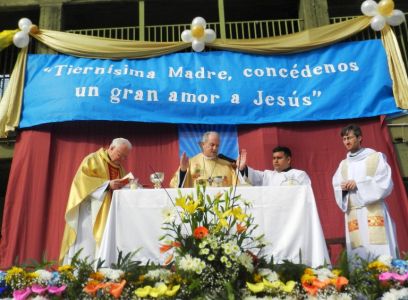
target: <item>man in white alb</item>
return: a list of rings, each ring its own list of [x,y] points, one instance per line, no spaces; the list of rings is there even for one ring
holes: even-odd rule
[[[336,202],[340,208],[345,214],[346,240],[348,257],[353,260],[354,256],[357,255],[365,259],[373,259],[377,256],[382,255],[389,255],[396,258],[398,252],[395,232],[393,223],[384,200],[391,192],[393,188],[390,166],[387,164],[385,155],[372,149],[361,147],[362,137],[362,133],[359,126],[352,124],[343,128],[341,132],[343,143],[348,151],[347,156],[340,164],[332,180]]]
[[[269,186],[292,185],[310,185],[311,181],[306,172],[291,167],[292,156],[291,151],[288,147],[278,146],[273,149],[273,162],[274,170],[257,171],[247,165],[247,150],[242,148],[240,156],[237,161],[242,179],[252,185],[257,186]]]

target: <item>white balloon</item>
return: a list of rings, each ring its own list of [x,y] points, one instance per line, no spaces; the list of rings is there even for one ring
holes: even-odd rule
[[[192,47],[194,51],[199,52],[203,51],[205,47],[205,43],[202,41],[201,41],[194,39],[192,42]]]
[[[214,30],[210,29],[205,29],[205,42],[209,42],[209,43],[213,42],[216,38],[216,34]]]
[[[28,46],[29,42],[29,38],[28,34],[22,31],[18,31],[13,37],[13,42],[16,47],[20,48],[24,48]]]
[[[24,33],[29,33],[30,31],[31,25],[28,25],[26,24],[22,26],[21,31],[26,32]]]
[[[192,24],[192,28],[195,25],[200,25],[205,28],[206,28],[206,22],[204,18],[200,17],[195,17],[193,20],[191,26]]]
[[[191,30],[184,30],[181,35],[181,37],[182,41],[187,42],[191,42],[192,40],[192,35]]]
[[[31,20],[27,18],[23,18],[18,21],[18,26],[22,31],[24,27],[27,26],[28,26],[29,29],[32,24]]]
[[[387,17],[386,20],[387,23],[392,26],[397,26],[405,22],[405,14],[400,10],[393,10],[391,16]]]
[[[373,0],[367,0],[362,3],[361,8],[362,13],[367,16],[373,16],[377,15],[377,9],[378,3]]]
[[[381,15],[376,15],[371,19],[370,24],[371,28],[376,31],[379,31],[383,29],[386,23],[386,19]]]

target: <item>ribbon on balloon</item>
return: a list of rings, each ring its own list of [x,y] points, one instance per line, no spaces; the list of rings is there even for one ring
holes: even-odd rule
[[[393,0],[382,0],[378,3],[373,0],[365,0],[361,6],[361,10],[364,15],[372,17],[370,23],[371,28],[375,31],[381,31],[387,23],[392,26],[397,26],[405,22],[405,17],[404,13],[400,10],[394,8],[394,4]]]

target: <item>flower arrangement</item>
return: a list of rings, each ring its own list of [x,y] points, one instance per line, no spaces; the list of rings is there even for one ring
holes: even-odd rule
[[[249,278],[261,260],[260,256],[265,243],[262,236],[253,237],[254,230],[258,227],[253,222],[253,217],[246,212],[252,203],[232,194],[232,188],[224,193],[219,193],[212,197],[206,194],[205,187],[198,185],[196,189],[196,194],[183,195],[179,192],[173,207],[164,210],[164,219],[163,228],[165,232],[161,239],[161,252],[168,255],[165,264],[174,269],[183,279],[183,287],[178,296],[187,299],[210,293],[217,297],[225,298],[230,297],[245,286],[246,279]]]
[[[55,271],[50,271],[43,269],[39,269],[31,272],[19,267],[13,267],[5,272],[0,271],[1,294],[12,294],[13,299],[20,300],[26,299],[30,296],[55,297],[61,296],[67,287],[65,284],[60,281],[60,274]]]
[[[350,289],[346,289],[349,282],[348,279],[340,275],[341,271],[336,269],[332,270],[325,268],[320,268],[316,269],[310,268],[306,268],[303,275],[301,279],[301,283],[303,288],[306,293],[310,296],[309,299],[325,299],[328,297],[346,299],[352,299],[354,292]]]
[[[254,236],[257,225],[253,223],[253,218],[248,212],[251,202],[234,195],[232,189],[213,196],[207,195],[204,187],[198,186],[194,194],[184,195],[180,193],[175,200],[174,205],[163,210],[163,225],[164,233],[160,240],[160,250],[165,256],[164,264],[150,264],[144,265],[132,259],[135,253],[123,254],[119,252],[118,261],[107,268],[101,268],[102,262],[90,262],[78,259],[79,253],[72,259],[71,265],[56,266],[54,262],[43,262],[34,266],[14,266],[7,270],[0,272],[0,298],[23,300],[28,299],[156,299],[162,300],[173,299],[241,299],[245,300],[268,299],[343,299],[408,299],[408,259],[393,259],[388,256],[381,256],[372,260],[354,259],[350,271],[346,253],[342,256],[345,260],[340,262],[338,270],[324,266],[316,268],[288,261],[277,264],[263,256],[263,249],[266,244],[262,235]]]

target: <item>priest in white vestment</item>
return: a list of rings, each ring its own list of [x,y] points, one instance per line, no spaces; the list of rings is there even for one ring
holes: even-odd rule
[[[107,150],[103,148],[85,157],[78,169],[72,183],[67,205],[65,216],[66,223],[62,240],[59,260],[60,263],[69,264],[74,256],[81,250],[78,258],[83,259],[87,259],[90,263],[94,260],[100,244],[105,226],[110,206],[112,193],[113,190],[119,189],[128,184],[128,180],[123,178],[125,174],[122,164],[127,157],[132,147],[129,141],[123,138],[115,138]]]
[[[237,162],[239,166],[241,181],[243,180],[254,186],[269,186],[292,185],[311,185],[311,180],[305,171],[292,168],[291,165],[292,156],[291,151],[288,147],[278,146],[273,149],[272,159],[273,161],[274,170],[269,170],[259,171],[247,166],[247,151],[243,148]]]
[[[347,251],[351,266],[355,261],[355,256],[370,260],[382,255],[389,255],[397,258],[398,250],[394,224],[387,209],[384,199],[391,193],[393,186],[390,167],[387,163],[385,155],[372,149],[361,147],[362,137],[361,128],[352,124],[342,128],[341,135],[345,146],[348,151],[347,156],[340,164],[332,180],[336,202],[341,210],[345,213],[346,237]]]
[[[170,182],[170,187],[177,188],[189,188],[194,187],[197,183],[203,185],[219,187],[229,187],[237,184],[237,177],[234,163],[230,161],[223,159],[218,156],[218,152],[220,143],[220,137],[218,133],[213,131],[205,132],[199,145],[201,146],[202,152],[191,158],[187,157],[186,153],[183,153],[180,158],[180,165]]]

